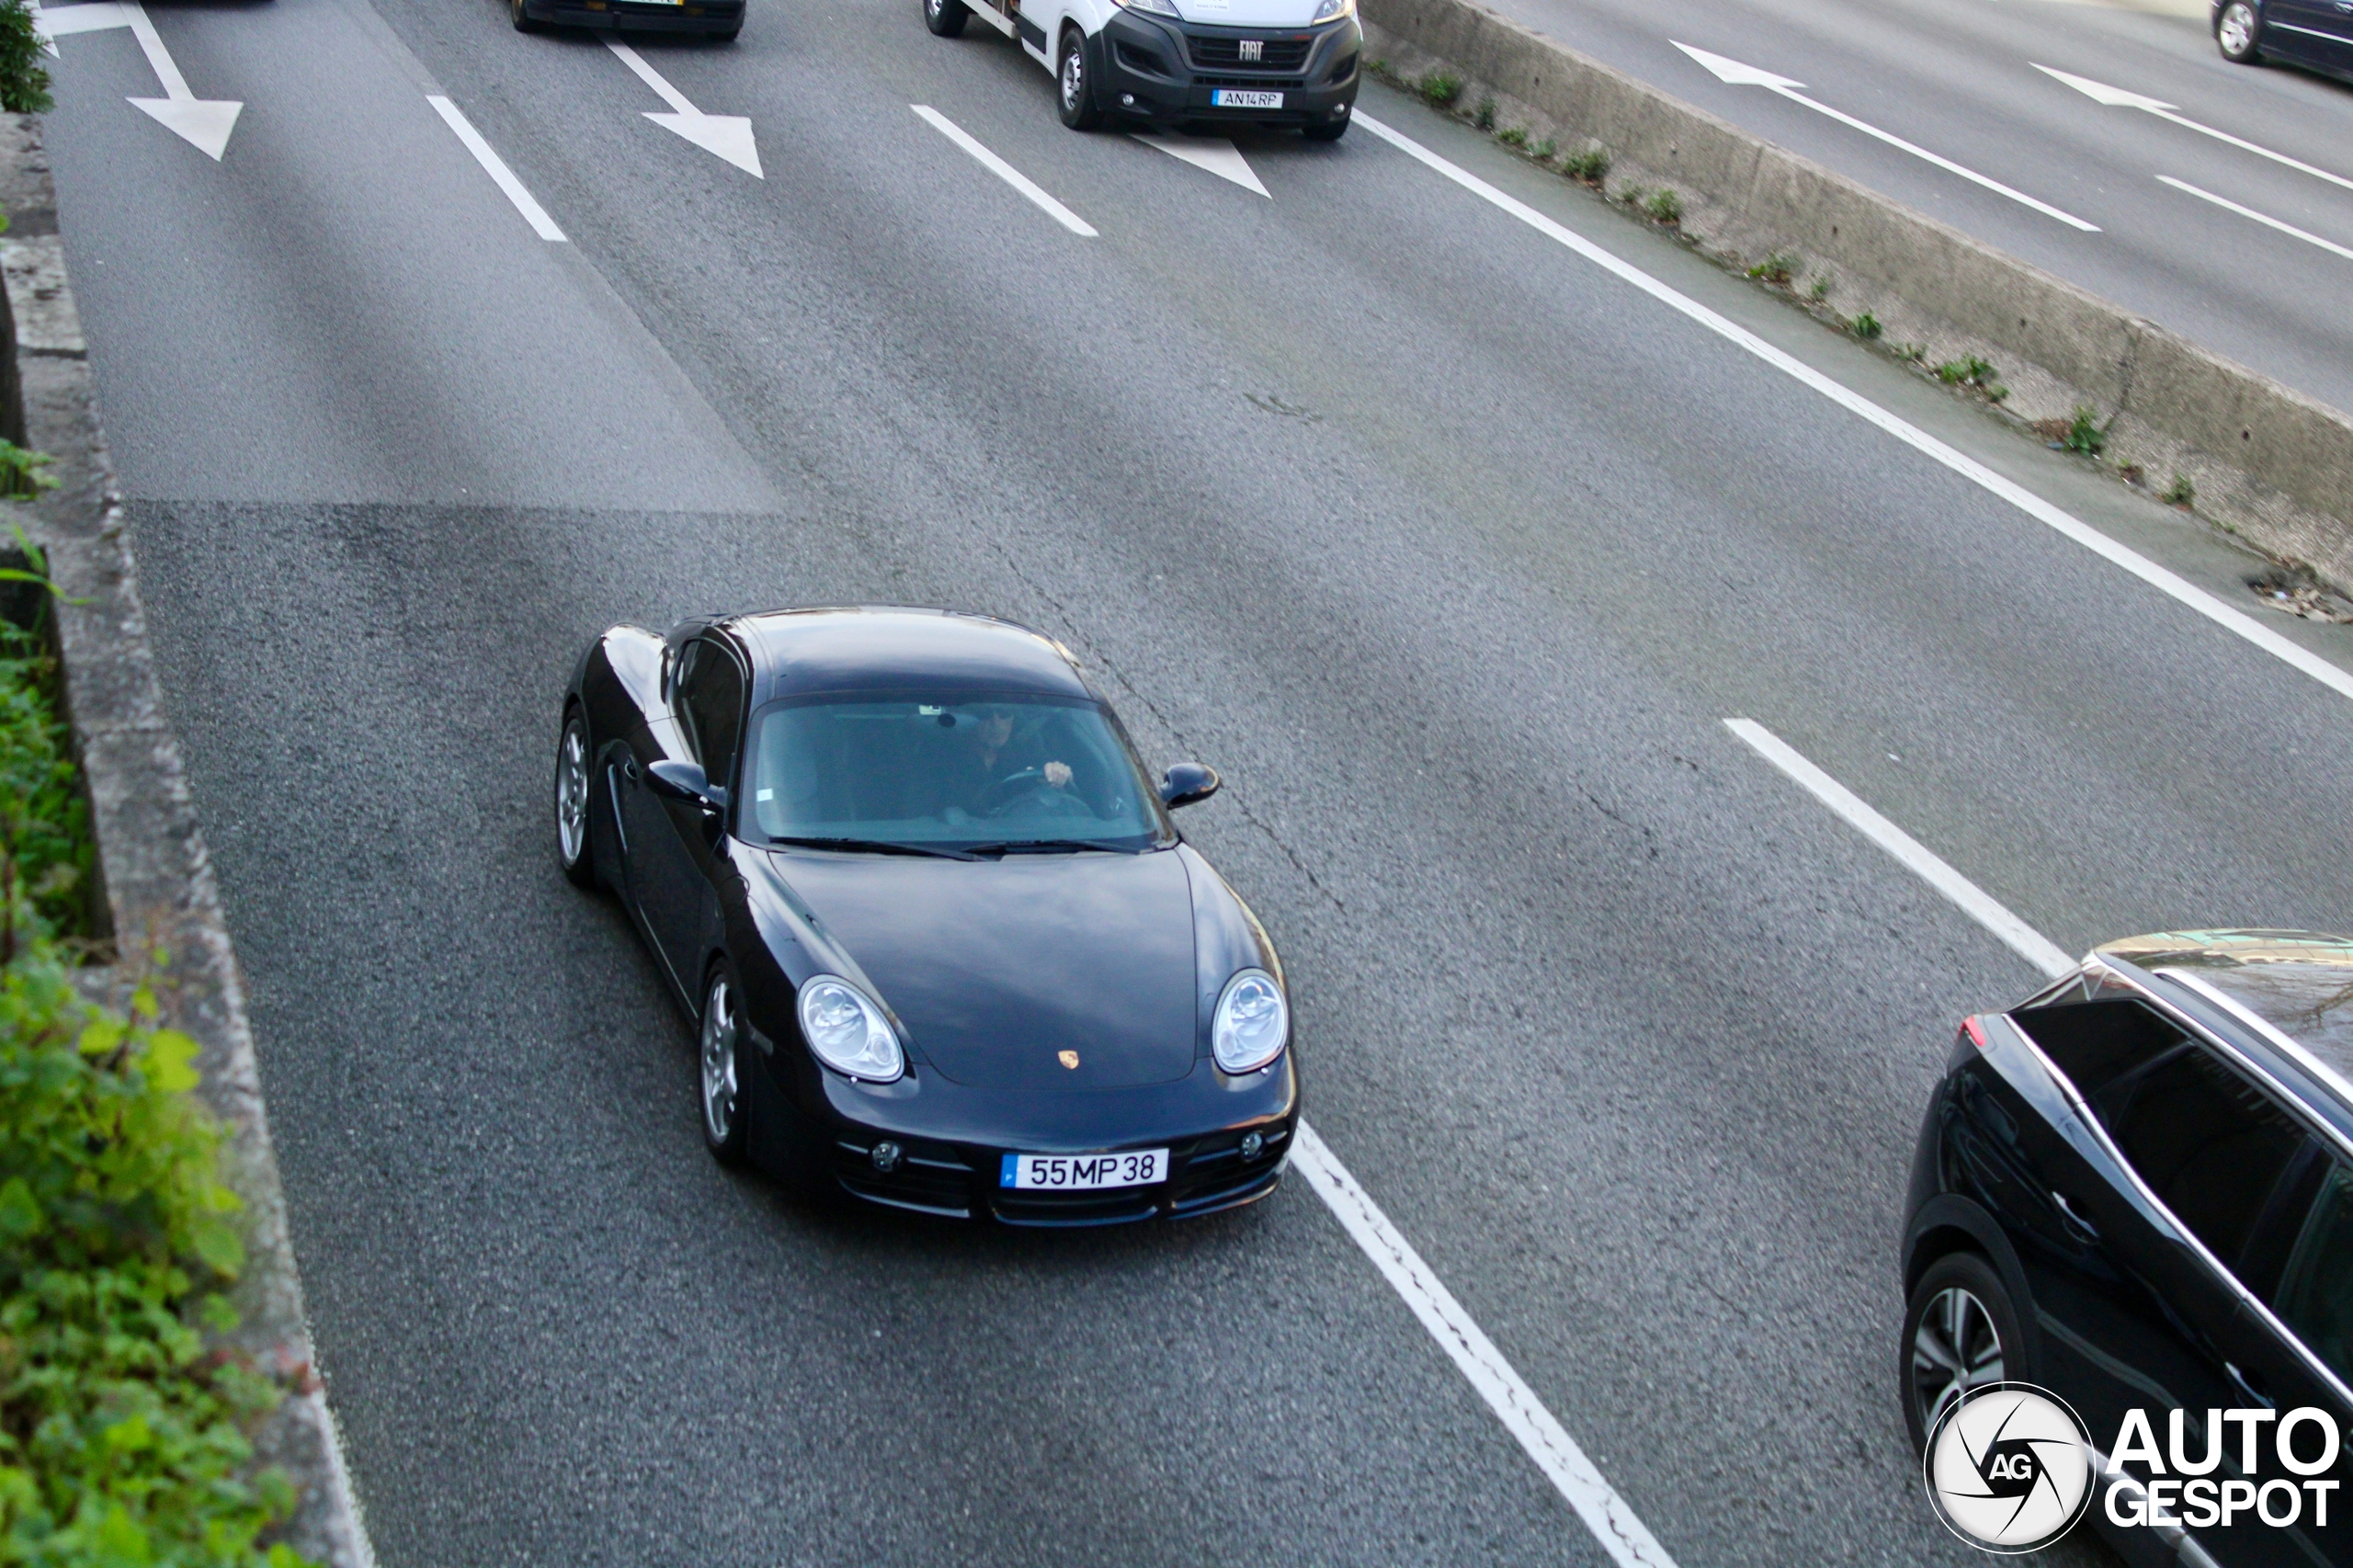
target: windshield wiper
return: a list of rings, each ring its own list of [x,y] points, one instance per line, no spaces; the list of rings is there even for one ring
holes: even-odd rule
[[[979,859],[979,855],[962,848],[914,843],[847,837],[787,836],[771,839],[774,844],[845,851],[892,854],[942,858],[968,861]]]
[[[979,844],[963,846],[973,856],[1002,855],[1029,852],[1063,852],[1074,850],[1094,850],[1114,852],[1128,852],[1128,846],[1120,843],[1104,840],[1072,838],[1053,838]]]

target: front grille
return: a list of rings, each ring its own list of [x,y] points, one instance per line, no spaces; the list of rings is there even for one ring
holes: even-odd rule
[[[1193,65],[1212,70],[1249,69],[1296,74],[1302,70],[1313,41],[1312,38],[1247,40],[1231,36],[1211,37],[1189,36],[1188,40]],[[1246,58],[1245,42],[1257,44],[1259,59]]]
[[[1262,89],[1302,88],[1307,85],[1302,77],[1276,78],[1255,76],[1218,75],[1197,74],[1194,79],[1195,85],[1204,86]]]
[[[1095,1191],[1017,1191],[1000,1188],[994,1200],[997,1219],[1009,1224],[1037,1226],[1113,1224],[1150,1219],[1158,1211],[1158,1187],[1131,1187]]]
[[[904,1154],[898,1167],[887,1174],[874,1168],[871,1152],[875,1140],[864,1135],[838,1141],[835,1148],[834,1171],[842,1187],[857,1197],[888,1206],[957,1218],[970,1217],[973,1171],[951,1147],[901,1140]]]

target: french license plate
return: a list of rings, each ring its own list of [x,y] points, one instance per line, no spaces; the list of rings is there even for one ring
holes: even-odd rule
[[[1284,102],[1284,93],[1269,91],[1213,89],[1212,94],[1212,107],[1255,109],[1281,109]]]
[[[1153,1185],[1165,1180],[1169,1170],[1168,1151],[1165,1149],[1075,1155],[1004,1154],[1001,1165],[1000,1187],[1009,1189],[1089,1190]]]

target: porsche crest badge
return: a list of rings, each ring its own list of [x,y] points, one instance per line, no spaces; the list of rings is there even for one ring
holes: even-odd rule
[[[1066,1049],[1058,1051],[1058,1059],[1062,1066],[1070,1070],[1075,1070],[1080,1064],[1079,1052]]]

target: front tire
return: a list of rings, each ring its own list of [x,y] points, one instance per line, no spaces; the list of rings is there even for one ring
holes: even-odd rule
[[[2235,63],[2253,64],[2261,62],[2261,22],[2250,0],[2232,0],[2222,10],[2216,23],[2216,40],[2222,55]]]
[[[713,971],[705,993],[698,1045],[699,1087],[705,1142],[711,1154],[722,1166],[734,1167],[745,1164],[749,1147],[747,1103],[738,1060],[745,1030],[740,1009],[740,994],[729,971],[722,965]]]
[[[955,38],[961,36],[970,17],[970,9],[960,0],[924,0],[924,11],[926,27],[933,35],[945,38]]]
[[[566,713],[556,761],[554,800],[559,863],[567,880],[579,888],[594,889],[599,883],[595,864],[591,817],[593,801],[587,733],[583,713],[576,706]]]
[[[1066,127],[1075,131],[1092,131],[1101,125],[1104,115],[1095,100],[1086,60],[1086,41],[1084,34],[1075,27],[1064,30],[1056,74],[1059,118]]]
[[[541,23],[529,16],[526,7],[527,0],[509,0],[511,20],[516,30],[524,33],[533,33],[540,30]]]
[[[2018,1313],[1997,1272],[1984,1255],[1959,1251],[1932,1263],[1914,1291],[1905,1314],[1900,1358],[1906,1421],[1915,1449],[1924,1449],[1938,1416],[1963,1393],[1985,1384],[2029,1380]]]

